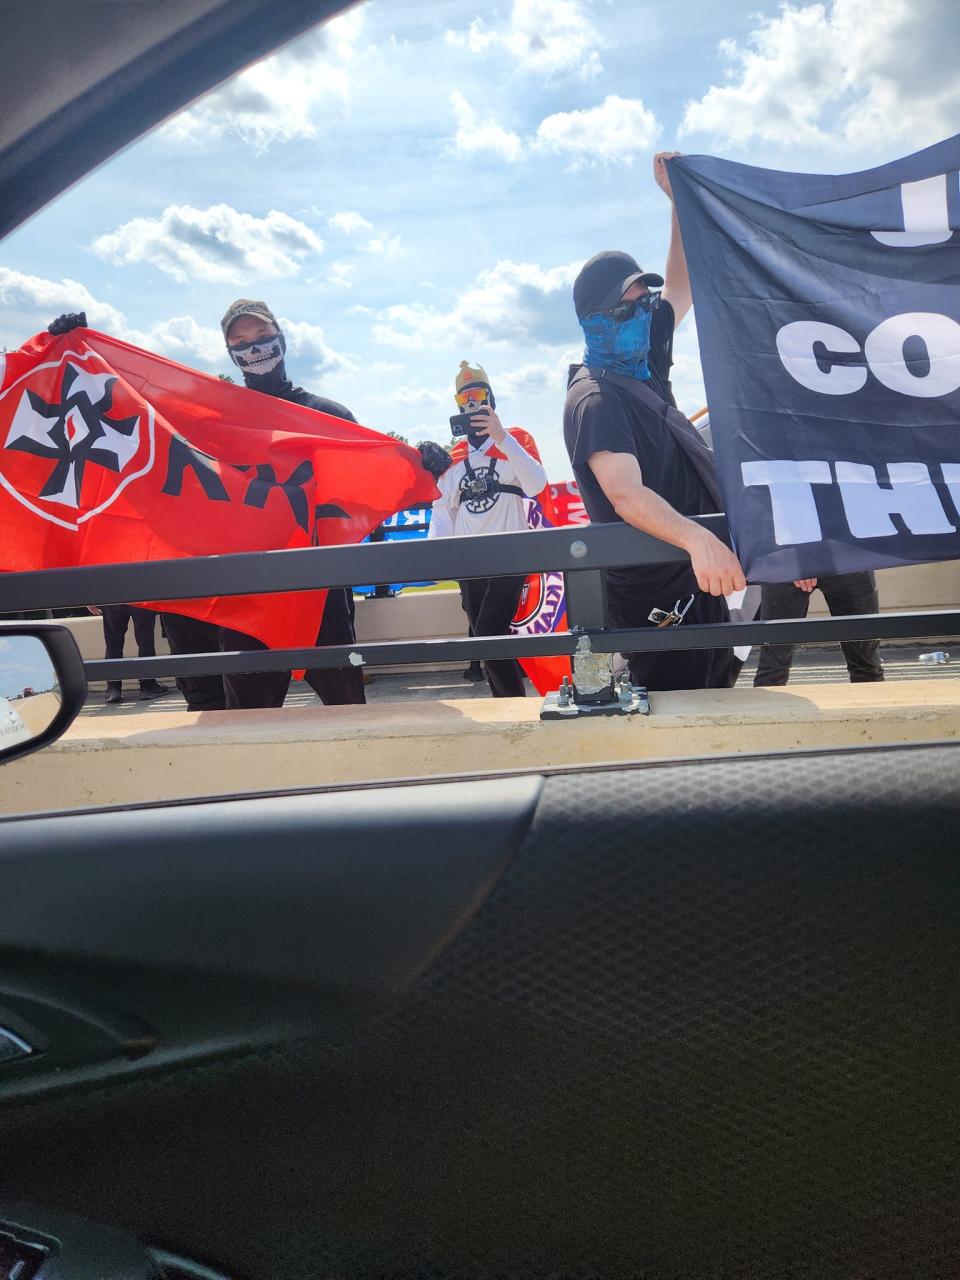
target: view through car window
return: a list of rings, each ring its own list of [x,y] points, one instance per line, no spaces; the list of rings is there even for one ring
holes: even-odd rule
[[[953,296],[960,203],[956,83],[933,11],[861,22],[857,3],[800,6],[685,4],[682,17],[624,1],[366,3],[351,6],[205,93],[79,182],[6,239],[0,255],[4,376],[0,392],[0,569],[13,573],[173,562],[165,577],[73,578],[5,615],[62,620],[79,643],[90,681],[85,710],[55,748],[12,765],[0,789],[4,811],[414,777],[956,736],[949,612],[959,601],[960,473],[944,445],[960,389],[960,321]],[[169,595],[197,558],[313,548],[343,552],[280,593],[280,560],[261,562],[241,596],[212,577],[186,601]],[[315,651],[272,671],[272,650]],[[828,618],[879,619],[831,629]]]

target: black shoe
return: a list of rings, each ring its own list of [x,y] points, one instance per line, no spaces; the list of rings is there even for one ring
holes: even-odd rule
[[[149,681],[141,685],[139,696],[140,700],[148,700],[163,696],[170,691],[170,687],[162,684],[156,681]]]
[[[463,679],[473,682],[482,682],[485,678],[480,661],[471,662],[468,667],[462,674]]]
[[[106,695],[104,700],[105,704],[113,704],[122,702],[122,686],[118,685],[108,685]]]

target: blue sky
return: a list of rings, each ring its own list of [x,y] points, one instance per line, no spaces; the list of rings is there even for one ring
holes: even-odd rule
[[[366,426],[446,441],[454,374],[463,357],[488,368],[505,422],[534,432],[552,480],[569,475],[560,429],[566,365],[582,349],[569,287],[582,261],[601,248],[627,248],[650,270],[663,266],[670,207],[651,179],[651,157],[658,148],[722,155],[770,168],[841,173],[883,162],[960,131],[960,78],[956,70],[960,12],[954,0],[840,0],[786,7],[759,0],[683,0],[650,8],[634,0],[370,0],[236,77],[130,147],[8,238],[0,250],[0,344],[14,348],[61,311],[85,307],[92,325],[211,373],[229,372],[217,321],[235,296],[263,297],[284,320],[294,381],[343,401]],[[693,319],[678,334],[675,385],[682,408],[693,413],[703,402]]]

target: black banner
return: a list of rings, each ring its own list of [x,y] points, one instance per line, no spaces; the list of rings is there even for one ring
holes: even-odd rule
[[[685,157],[670,162],[670,176],[690,269],[713,441],[735,546],[751,581],[769,582],[960,557],[960,136],[906,158],[860,174],[829,176],[774,172],[708,157]]]

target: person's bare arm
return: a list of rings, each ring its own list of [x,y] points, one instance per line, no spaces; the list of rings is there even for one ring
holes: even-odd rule
[[[672,305],[677,327],[692,307],[692,295],[687,263],[675,207],[670,180],[665,161],[680,156],[680,152],[659,152],[654,157],[654,180],[671,202],[671,235],[664,273],[664,285],[661,296]]]
[[[644,485],[639,461],[631,454],[598,451],[589,456],[588,464],[615,511],[625,522],[686,551],[690,557],[694,575],[701,590],[715,596],[727,595],[746,587],[746,581],[738,559],[729,548],[706,529],[680,514],[662,498]]]

